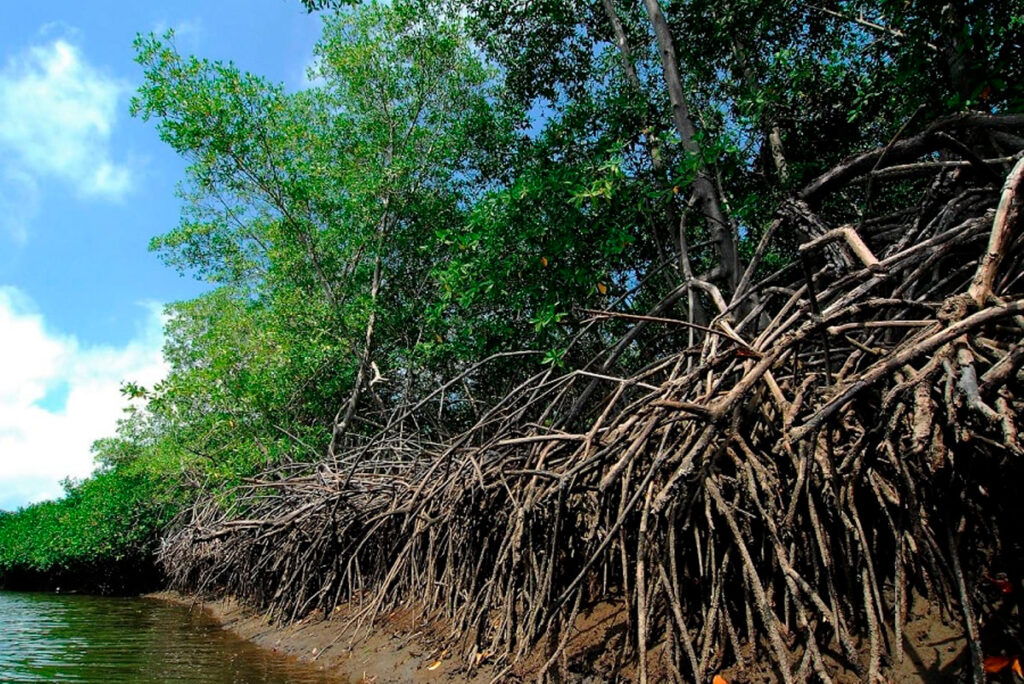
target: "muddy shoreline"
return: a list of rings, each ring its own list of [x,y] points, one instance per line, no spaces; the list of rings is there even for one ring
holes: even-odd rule
[[[292,624],[272,623],[266,616],[231,598],[203,600],[169,590],[146,594],[145,598],[187,605],[204,612],[231,633],[273,653],[313,666],[344,683],[373,684],[448,682],[471,684],[530,679],[530,672],[538,672],[544,659],[535,653],[514,669],[497,668],[485,662],[470,671],[459,656],[446,649],[448,632],[443,623],[424,623],[412,609],[397,611],[372,625],[359,624],[358,611],[342,605],[328,618],[316,612]],[[889,671],[898,681],[947,682],[966,656],[966,643],[953,622],[919,600],[904,634],[905,657],[902,663],[890,663]],[[567,678],[572,681],[595,682],[615,679],[631,681],[634,673],[613,655],[621,647],[623,612],[607,604],[582,617],[572,651],[591,665]],[[748,663],[746,668],[738,664],[720,672],[728,682],[777,682],[777,678],[770,667]],[[834,681],[849,684],[858,681],[857,675],[840,667]],[[657,672],[662,649],[657,646],[649,655],[649,663]]]
[[[490,682],[497,673],[485,665],[470,673],[439,646],[438,625],[416,624],[398,611],[382,624],[356,629],[353,617],[342,608],[326,620],[322,614],[313,614],[293,624],[271,623],[266,616],[230,598],[203,601],[171,590],[145,594],[146,598],[186,605],[205,612],[226,630],[266,650],[313,666],[337,677],[339,682],[383,684],[405,682]]]

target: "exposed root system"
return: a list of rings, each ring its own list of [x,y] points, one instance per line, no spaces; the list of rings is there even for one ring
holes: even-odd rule
[[[165,543],[161,560],[179,589],[228,591],[287,620],[350,601],[365,622],[410,601],[448,619],[465,662],[511,666],[540,645],[547,657],[542,674],[564,669],[563,650],[579,611],[608,598],[629,606],[629,652],[639,681],[648,678],[646,653],[661,644],[663,670],[680,681],[703,681],[730,663],[770,662],[779,681],[833,680],[841,670],[878,682],[903,652],[909,597],[918,593],[959,621],[971,647],[961,663],[967,678],[984,682],[983,656],[1020,645],[992,583],[1001,571],[1020,578],[1021,463],[1024,449],[1018,432],[1024,403],[1024,251],[1021,240],[1024,160],[1019,152],[995,155],[981,142],[990,130],[1024,128],[1020,118],[975,115],[939,122],[923,134],[852,159],[818,179],[783,205],[728,300],[710,281],[684,282],[672,302],[691,292],[718,314],[703,326],[675,318],[669,305],[639,317],[628,335],[585,368],[570,372],[546,369],[493,405],[470,430],[433,441],[416,428],[418,407],[400,407],[374,439],[350,439],[335,461],[276,470],[233,493],[230,503],[204,500]],[[616,375],[621,357],[641,330],[674,331],[684,343],[626,377]],[[851,188],[885,211],[831,227],[820,217]],[[806,235],[790,266],[766,275],[762,262],[781,230],[796,226]],[[621,313],[588,311],[593,329]]]

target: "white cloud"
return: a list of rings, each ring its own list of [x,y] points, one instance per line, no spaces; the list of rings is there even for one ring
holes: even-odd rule
[[[178,47],[184,51],[194,53],[199,52],[200,44],[205,31],[203,23],[200,17],[171,23],[165,20],[158,21],[154,26],[151,32],[161,38],[170,28],[174,33],[175,41]]]
[[[19,246],[28,240],[28,226],[40,209],[40,191],[38,183],[33,176],[17,168],[9,167],[0,167],[0,233],[7,233]]]
[[[33,46],[10,58],[0,71],[0,152],[5,158],[0,176],[0,205],[12,204],[24,186],[26,177],[36,182],[54,178],[70,186],[77,196],[119,200],[133,187],[131,166],[115,158],[112,149],[112,136],[118,115],[131,89],[126,82],[103,73],[86,61],[78,47],[64,38],[56,38],[47,43]],[[23,211],[21,216],[6,220],[6,232],[23,238],[31,211]],[[11,178],[21,179],[21,184],[11,182]]]
[[[75,337],[50,331],[28,297],[13,287],[0,287],[0,404],[0,503],[7,508],[60,495],[59,481],[66,477],[84,477],[94,469],[91,442],[112,434],[125,404],[120,392],[121,381],[132,380],[149,387],[166,375],[167,367],[161,356],[163,319],[159,305],[146,304],[146,316],[134,339],[122,347],[82,345]]]

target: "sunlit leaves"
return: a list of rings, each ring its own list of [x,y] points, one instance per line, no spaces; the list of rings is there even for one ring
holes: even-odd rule
[[[129,561],[145,566],[158,541],[159,532],[177,509],[173,490],[152,475],[135,468],[124,468],[100,472],[81,483],[65,482],[66,496],[59,501],[34,504],[14,514],[0,516],[0,578],[8,572],[52,574],[69,571],[107,575],[121,563]]]

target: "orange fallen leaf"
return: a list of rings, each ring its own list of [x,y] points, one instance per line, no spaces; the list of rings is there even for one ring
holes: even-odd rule
[[[549,262],[547,258],[543,256],[542,256],[540,260],[542,267],[547,267]]]
[[[600,294],[603,295],[607,294],[608,289],[606,285],[604,283],[598,282],[597,285],[597,289]]]
[[[989,656],[984,658],[983,666],[986,673],[996,673],[1001,671],[1011,665],[1011,659],[1006,656]]]
[[[715,675],[712,684],[728,684],[728,682],[723,676],[719,675]]]
[[[1015,657],[1012,664],[1011,668],[1014,673],[1019,677],[1024,678],[1024,671],[1022,668],[1019,658]]]
[[[426,670],[427,669],[431,671],[436,670],[441,664],[441,660],[436,660],[427,666]]]

